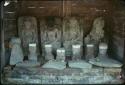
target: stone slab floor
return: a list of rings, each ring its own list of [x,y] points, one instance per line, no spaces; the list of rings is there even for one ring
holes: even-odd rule
[[[68,68],[63,69],[65,70],[60,70],[45,68],[47,69],[40,67],[32,67],[27,68],[23,67],[15,67],[12,71],[10,66],[6,67],[5,66],[4,71],[2,81],[4,84],[35,84],[120,84],[124,83],[120,80],[120,76],[121,68],[108,68],[94,67],[90,69],[80,69]]]

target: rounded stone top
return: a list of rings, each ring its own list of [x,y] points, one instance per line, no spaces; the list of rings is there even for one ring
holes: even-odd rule
[[[75,45],[72,45],[72,48],[80,48],[82,46],[78,44]]]
[[[61,48],[57,49],[57,52],[65,52],[65,49],[64,48]]]
[[[29,44],[29,46],[34,47],[36,47],[36,43],[33,43]]]
[[[52,47],[52,45],[50,44],[45,44],[45,47]]]
[[[107,43],[100,43],[99,45],[99,49],[107,49],[108,47]]]
[[[16,44],[21,44],[21,42],[20,38],[12,37],[14,38],[11,38],[10,44],[13,44],[11,45]]]
[[[94,47],[94,44],[87,44],[87,47]]]

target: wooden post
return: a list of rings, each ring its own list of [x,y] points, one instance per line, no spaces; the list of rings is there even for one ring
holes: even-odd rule
[[[4,9],[4,1],[2,1],[0,5],[1,6],[0,9],[1,13],[0,11],[1,15],[1,20],[0,18],[1,22],[1,68],[0,72],[2,72],[3,68],[5,65],[5,53],[4,40],[4,18],[3,11],[4,13],[3,9],[4,11],[3,7]]]

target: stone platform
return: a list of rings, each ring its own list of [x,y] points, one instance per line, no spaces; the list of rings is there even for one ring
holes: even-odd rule
[[[66,68],[62,70],[53,69],[38,67],[30,68],[32,67],[27,68],[21,67],[15,67],[13,70],[9,70],[5,69],[4,73],[4,77],[5,79],[4,83],[21,84],[120,84],[123,82],[120,80],[120,76],[121,68],[108,68],[94,67],[89,69],[85,68],[86,69],[80,69]]]

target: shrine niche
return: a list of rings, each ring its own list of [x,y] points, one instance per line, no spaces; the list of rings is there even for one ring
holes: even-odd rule
[[[76,17],[65,17],[63,21],[63,45],[66,51],[66,56],[71,56],[72,54],[72,45],[74,44],[78,44],[82,46],[83,44],[83,30],[80,25],[78,19],[77,21]]]
[[[101,43],[101,41],[104,37],[104,29],[103,29],[105,25],[105,23],[103,22],[105,22],[103,18],[101,17],[99,17],[94,20],[92,29],[85,39],[85,43],[91,43],[98,44],[100,41]]]
[[[40,20],[40,28],[41,40],[42,52],[45,57],[45,53],[44,55],[45,51],[45,47],[44,49],[45,45],[46,44],[51,44],[52,46],[52,52],[55,56],[56,52],[56,50],[61,47],[61,28],[62,22],[61,18],[53,17],[49,17],[44,20]]]
[[[25,16],[27,17],[19,17],[18,20],[18,30],[19,36],[21,39],[23,48],[24,56],[28,56],[29,50],[28,52],[29,46],[29,44],[34,43],[36,43],[38,46],[38,41],[37,26],[37,22],[35,17],[31,17]]]

